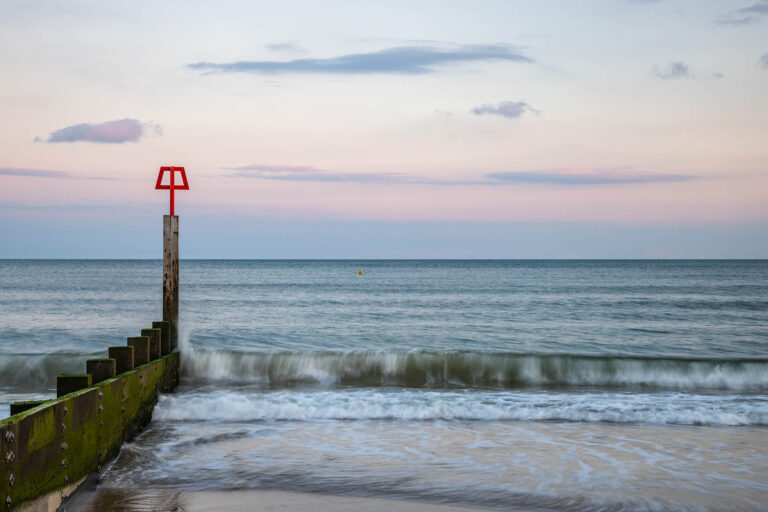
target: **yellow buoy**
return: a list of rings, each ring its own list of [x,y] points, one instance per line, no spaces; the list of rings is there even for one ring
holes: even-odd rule
[[[364,273],[365,272],[361,269],[360,271],[359,269],[359,275],[363,275]]]

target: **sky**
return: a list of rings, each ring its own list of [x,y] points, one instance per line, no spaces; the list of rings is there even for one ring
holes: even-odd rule
[[[168,192],[153,189],[161,166],[184,166],[191,190],[175,192],[183,258],[768,258],[768,0],[665,0],[289,1],[219,1],[113,2],[3,0],[0,7],[0,258],[161,258],[162,215],[168,213]]]

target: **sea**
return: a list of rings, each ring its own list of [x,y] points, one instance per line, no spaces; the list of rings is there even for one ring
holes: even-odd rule
[[[161,396],[148,429],[126,445],[100,478],[99,488],[127,490],[283,490],[339,496],[371,497],[498,510],[768,510],[768,261],[620,261],[338,260],[332,261],[182,260],[180,264],[182,383],[176,392]],[[11,401],[54,397],[56,374],[84,371],[85,359],[98,357],[161,318],[162,261],[153,260],[0,260],[0,417],[7,417]]]

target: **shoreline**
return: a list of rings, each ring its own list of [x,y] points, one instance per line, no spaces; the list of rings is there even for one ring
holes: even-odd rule
[[[401,499],[357,496],[347,496],[279,490],[189,490],[174,488],[123,489],[106,488],[86,484],[75,492],[61,507],[61,512],[101,512],[105,510],[114,510],[122,512],[172,511],[177,512],[201,512],[208,511],[231,512],[248,512],[252,511],[267,512],[287,511],[298,512],[374,512],[472,512],[491,510],[486,508],[459,506]],[[521,508],[512,510],[529,510]]]

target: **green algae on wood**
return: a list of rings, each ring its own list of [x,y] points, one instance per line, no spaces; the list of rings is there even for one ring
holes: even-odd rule
[[[178,383],[180,354],[176,352],[92,386],[70,392],[58,398],[0,421],[0,446],[5,459],[0,465],[0,510],[8,510],[20,504],[63,488],[90,473],[99,469],[102,464],[117,455],[122,443],[136,435],[151,419],[153,408],[159,393],[173,390]],[[11,506],[2,508],[9,497]]]

